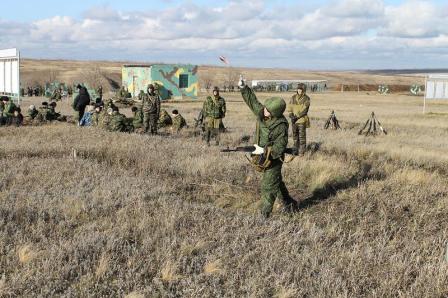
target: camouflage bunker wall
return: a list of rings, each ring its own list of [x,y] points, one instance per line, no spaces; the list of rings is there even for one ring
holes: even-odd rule
[[[198,66],[193,65],[171,64],[156,64],[152,65],[124,65],[122,68],[122,85],[126,87],[133,97],[138,95],[141,90],[146,92],[148,84],[158,84],[162,99],[181,99],[185,97],[193,98],[197,98],[198,94]]]

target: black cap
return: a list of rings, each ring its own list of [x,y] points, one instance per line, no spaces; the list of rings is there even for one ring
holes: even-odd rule
[[[138,110],[138,108],[134,106],[131,108],[132,113],[133,112],[139,111]]]
[[[81,84],[79,84],[76,86],[77,89],[81,89],[82,88]]]
[[[9,97],[7,96],[2,96],[1,99],[1,101],[9,101]]]
[[[175,115],[179,114],[178,109],[177,111],[176,109],[172,111],[172,114],[176,114]]]
[[[48,102],[42,102],[41,105],[44,106],[48,106]]]

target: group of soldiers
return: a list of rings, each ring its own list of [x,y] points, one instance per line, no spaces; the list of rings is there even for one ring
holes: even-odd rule
[[[160,96],[156,90],[154,85],[150,84],[147,89],[147,93],[143,92],[139,97],[140,102],[135,105],[131,109],[133,116],[128,118],[119,111],[119,107],[110,100],[102,101],[87,107],[87,111],[80,117],[79,126],[95,126],[110,131],[122,132],[145,133],[156,135],[160,128],[168,129],[172,132],[177,133],[187,126],[186,119],[176,110],[172,110],[171,115],[165,110],[161,109],[161,100]]]
[[[284,114],[286,110],[291,121],[294,143],[292,150],[293,155],[303,155],[306,150],[306,129],[310,127],[310,121],[308,114],[310,99],[306,93],[306,84],[300,84],[288,104],[280,97],[271,97],[263,104],[258,100],[253,90],[246,85],[245,80],[241,77],[238,85],[244,101],[257,118],[254,150],[251,155],[258,171],[263,172],[263,177],[261,181],[261,192],[262,202],[261,213],[265,218],[270,217],[275,200],[279,198],[285,212],[293,212],[297,210],[297,202],[290,196],[282,177],[282,168],[287,150],[289,123]],[[161,98],[154,85],[150,84],[145,92],[140,93],[138,102],[132,108],[133,117],[128,118],[120,112],[118,107],[110,100],[97,102],[94,106],[91,102],[85,87],[77,86],[81,95],[74,103],[74,107],[79,113],[79,126],[96,126],[111,131],[157,134],[160,128],[169,129],[173,132],[178,132],[187,126],[185,119],[177,110],[173,110],[170,114],[161,108]],[[220,136],[223,126],[223,120],[226,116],[226,101],[220,94],[219,88],[215,87],[212,95],[206,97],[201,111],[204,128],[204,140],[209,147],[213,137],[216,145],[220,145]],[[1,97],[0,108],[0,125],[22,125],[23,119],[20,108],[6,97]],[[49,104],[45,102],[37,109],[31,105],[25,118],[35,121],[63,121],[65,117],[54,111],[57,105],[54,101]]]

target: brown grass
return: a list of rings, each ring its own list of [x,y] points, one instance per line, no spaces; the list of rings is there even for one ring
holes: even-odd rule
[[[260,176],[251,169],[242,154],[220,154],[217,147],[204,147],[199,137],[193,137],[191,129],[178,136],[147,136],[112,133],[60,123],[36,127],[0,128],[0,262],[0,296],[123,296],[133,293],[146,297],[228,297],[240,296],[267,297],[397,297],[444,297],[448,295],[448,264],[446,260],[448,232],[448,173],[446,115],[421,115],[421,99],[408,96],[381,96],[353,93],[312,95],[310,142],[321,143],[319,151],[296,159],[284,167],[284,178],[293,196],[300,201],[301,211],[292,217],[285,217],[275,211],[272,219],[265,221],[258,216],[259,188]],[[230,131],[223,136],[223,146],[239,144],[242,135],[253,135],[254,119],[237,95],[226,95],[229,101],[226,123]],[[386,136],[367,138],[356,135],[360,125],[373,109],[390,134]],[[194,103],[164,103],[166,109],[179,108],[190,124],[202,104]],[[334,108],[344,130],[327,132],[321,128]],[[442,103],[431,103],[430,111],[442,114],[448,107]],[[24,259],[29,262],[18,262],[18,251],[28,245]],[[68,102],[57,107],[69,114]],[[39,257],[29,258],[29,252],[39,252]],[[72,147],[77,151],[77,159],[73,158]],[[260,94],[260,98],[266,99],[270,94]]]

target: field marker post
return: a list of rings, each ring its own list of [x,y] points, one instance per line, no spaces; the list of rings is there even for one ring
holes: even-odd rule
[[[21,92],[20,75],[20,52],[21,51],[17,50],[17,59],[18,69],[17,74],[18,90],[18,104],[20,107],[21,96]]]
[[[425,88],[424,101],[423,110],[423,114],[427,113],[426,112],[426,102],[427,86],[427,82],[428,76],[425,76]]]

